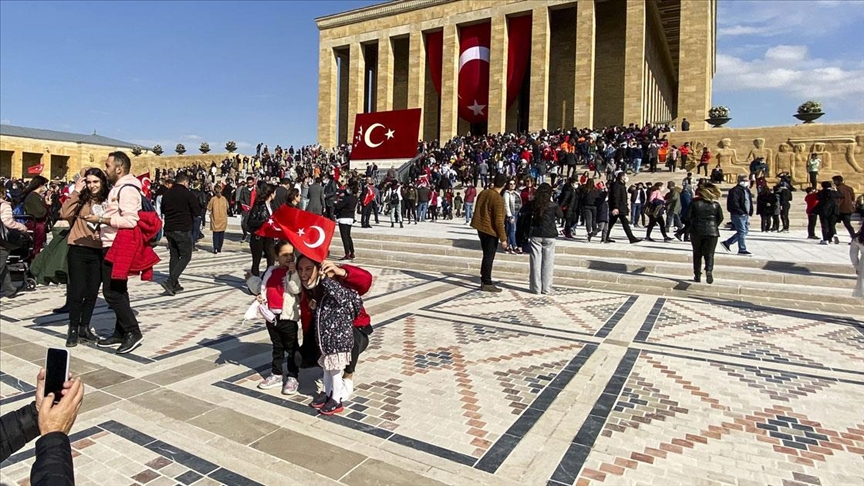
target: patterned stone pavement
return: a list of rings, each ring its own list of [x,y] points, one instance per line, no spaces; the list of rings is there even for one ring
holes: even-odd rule
[[[864,329],[859,316],[825,315],[711,299],[685,299],[569,288],[541,297],[525,293],[525,282],[503,282],[504,293],[478,293],[473,277],[370,267],[376,281],[364,300],[376,326],[355,378],[356,394],[340,417],[320,418],[308,405],[321,372],[303,369],[300,394],[289,396],[255,387],[269,367],[270,345],[262,323],[241,320],[250,299],[241,280],[249,255],[234,253],[215,255],[198,252],[181,281],[186,291],[168,298],[155,283],[133,281],[130,292],[145,334],[144,346],[126,357],[85,345],[72,349],[72,371],[87,383],[86,399],[72,436],[77,484],[348,484],[443,484],[562,485],[613,484],[864,485]],[[33,383],[47,347],[64,345],[65,316],[50,313],[63,302],[64,289],[52,286],[3,303],[0,315],[0,406],[4,414],[32,400]],[[27,484],[34,446],[30,444],[1,464],[0,483]],[[92,323],[103,333],[114,326],[101,299]]]

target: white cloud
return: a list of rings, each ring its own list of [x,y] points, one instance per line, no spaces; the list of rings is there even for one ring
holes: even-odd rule
[[[721,0],[719,4],[718,23],[718,36],[754,36],[769,37],[787,34],[806,37],[822,36],[830,33],[833,29],[855,23],[864,18],[864,1],[856,0],[814,2],[810,1],[765,1]]]
[[[760,58],[749,60],[724,54],[717,54],[717,74],[714,81],[715,89],[719,92],[749,91],[756,90],[775,90],[804,99],[846,100],[859,103],[864,95],[864,67],[860,63],[851,65],[841,60],[828,60],[810,57],[807,46],[778,45],[767,49]]]
[[[253,144],[248,142],[242,141],[238,142],[236,142],[237,148],[240,149],[248,149],[253,147]]]
[[[181,138],[185,140],[198,141],[203,139],[202,137],[197,135],[192,134],[190,135],[183,135]]]
[[[4,124],[9,125],[11,124],[11,121],[8,119],[2,119],[1,121],[0,119],[0,124]]]

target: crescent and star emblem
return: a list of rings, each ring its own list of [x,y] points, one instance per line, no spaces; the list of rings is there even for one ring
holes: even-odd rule
[[[319,235],[318,240],[313,243],[303,242],[310,248],[317,248],[321,246],[324,242],[325,238],[325,231],[321,227],[312,225],[308,228],[318,230]],[[303,233],[298,233],[301,234]]]
[[[374,123],[366,130],[365,134],[364,141],[367,146],[371,148],[376,148],[384,143],[385,140],[388,140],[393,138],[395,132],[391,129],[387,129],[385,134],[386,139],[382,139],[379,143],[376,144],[371,142],[371,135],[374,130],[379,127],[386,128],[383,124],[379,123]]]

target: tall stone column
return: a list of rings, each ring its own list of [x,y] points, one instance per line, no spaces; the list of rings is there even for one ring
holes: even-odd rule
[[[507,17],[501,13],[491,17],[490,67],[490,78],[488,116],[488,133],[502,133],[506,131],[507,95],[508,34],[507,25]]]
[[[707,123],[703,120],[707,117],[711,101],[711,82],[713,75],[713,46],[709,39],[713,29],[714,17],[713,0],[681,0],[680,18],[679,67],[678,77],[679,81],[677,115],[678,127],[684,118],[688,119],[691,130],[707,129]]]
[[[426,58],[426,52],[423,32],[419,31],[411,31],[409,38],[409,69],[408,92],[407,108],[423,108],[425,100]]]
[[[359,42],[355,42],[350,45],[350,49],[348,91],[348,116],[347,143],[351,144],[357,135],[355,127],[355,118],[357,114],[364,112],[365,100],[365,60],[362,46]]]
[[[439,138],[442,142],[451,139],[457,134],[458,126],[458,71],[459,41],[458,28],[455,24],[443,25],[443,43],[442,66],[440,122],[440,129]]]
[[[549,47],[549,22],[548,9],[545,5],[532,9],[532,39],[529,112],[529,130],[533,131],[547,128],[548,101]]]
[[[377,87],[376,106],[376,111],[389,111],[393,109],[394,65],[394,58],[392,46],[390,39],[388,35],[384,35],[379,39],[378,46]]]
[[[625,50],[624,81],[624,101],[623,124],[635,123],[640,124],[644,123],[645,59],[646,0],[627,0],[626,5]]]
[[[332,48],[322,48],[319,52],[319,82],[318,105],[318,142],[324,147],[332,147],[336,145],[337,116],[338,112],[336,91],[338,87],[336,59]]]
[[[576,127],[593,127],[594,95],[595,51],[596,21],[595,0],[580,0],[577,2],[576,49],[574,123]]]

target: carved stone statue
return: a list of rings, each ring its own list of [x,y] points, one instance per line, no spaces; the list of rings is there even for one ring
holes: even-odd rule
[[[821,160],[822,164],[820,170],[832,170],[831,153],[826,150],[826,144],[823,142],[817,142],[813,144],[812,152],[817,154],[817,155]]]
[[[807,180],[798,180],[795,178],[796,172],[794,167],[795,163],[795,155],[792,151],[792,146],[788,143],[784,143],[779,146],[778,151],[774,160],[774,165],[772,174],[777,175],[786,172],[790,174],[792,181],[796,183],[799,182],[803,183]]]
[[[848,164],[858,173],[864,172],[864,168],[863,170],[860,163],[856,160],[856,155],[864,153],[864,135],[857,135],[855,138],[855,143],[847,144],[845,148],[845,157]]]
[[[717,161],[724,170],[731,169],[733,165],[738,165],[737,155],[737,151],[731,147],[731,139],[727,138],[723,138],[718,144],[718,148],[716,151],[715,156]]]
[[[751,162],[757,158],[763,158],[767,164],[770,164],[773,159],[773,150],[769,148],[765,148],[765,138],[757,138],[753,140],[754,147],[748,154],[746,161],[742,161],[742,164]]]
[[[793,145],[794,161],[792,174],[793,180],[803,182],[808,180],[808,175],[806,171],[806,165],[809,158],[809,153],[806,149],[806,145],[803,143],[797,143]]]

